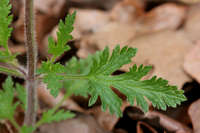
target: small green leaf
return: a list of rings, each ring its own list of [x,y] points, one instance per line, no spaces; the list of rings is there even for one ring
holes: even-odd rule
[[[21,103],[20,105],[21,105],[24,110],[26,107],[26,90],[22,85],[18,84],[16,84],[16,88],[17,96]]]
[[[89,73],[90,69],[89,65],[90,66],[92,62],[92,61],[90,57],[84,60],[82,59],[81,58],[78,62],[77,58],[73,57],[70,61],[68,61],[65,67],[66,74],[71,75],[85,75]],[[89,84],[87,83],[90,81],[86,80],[70,79],[66,80],[64,80],[64,84],[63,85],[65,89],[66,87],[67,93],[68,93],[76,95],[80,95],[84,97],[88,97]]]
[[[131,58],[136,55],[137,49],[133,48],[128,48],[127,46],[123,47],[120,51],[120,47],[118,44],[113,51],[111,57],[109,55],[109,48],[107,47],[101,52],[99,52],[94,56],[93,61],[93,65],[91,66],[91,70],[89,75],[98,74],[110,75],[111,74],[115,71],[121,68],[123,65],[128,64],[131,62]]]
[[[34,133],[32,132],[36,129],[31,126],[28,126],[24,125],[21,127],[20,133]]]
[[[70,49],[71,48],[67,45],[65,44],[70,40],[72,40],[72,36],[71,33],[73,30],[73,26],[75,19],[76,12],[75,14],[75,12],[71,15],[67,15],[66,19],[65,17],[65,22],[62,21],[62,20],[59,22],[57,35],[57,42],[56,44],[52,37],[49,37],[48,42],[49,42],[49,46],[48,53],[52,54],[53,55],[52,60],[52,62],[54,62],[56,58],[62,55],[62,54]]]
[[[4,84],[3,82],[3,89],[5,90],[0,90],[0,102],[1,100],[0,105],[0,119],[9,119],[13,117],[14,117],[14,113],[16,108],[18,104],[19,103],[13,104],[14,94],[14,90],[13,83],[11,77],[8,77],[5,82]]]
[[[14,55],[11,54],[8,48],[8,40],[11,35],[12,29],[10,26],[10,25],[12,21],[12,15],[10,15],[11,11],[11,6],[9,2],[11,1],[7,0],[1,0],[0,3],[0,46],[1,46],[5,49],[0,52],[0,61],[2,62],[6,62],[14,60],[16,56],[16,54]]]
[[[50,109],[52,110],[48,110],[47,112],[44,112],[40,121],[40,124],[50,123],[55,122],[57,122],[71,118],[72,118],[76,115],[74,114],[69,111],[60,110],[56,112],[55,113],[53,109]]]
[[[105,111],[106,111],[107,106],[109,109],[111,114],[116,113],[117,116],[122,116],[122,112],[121,112],[120,108],[122,104],[122,100],[112,91],[109,85],[109,84],[101,82],[91,80],[89,84],[90,84],[91,90],[90,89],[91,98],[89,104],[90,106],[94,104],[96,101],[98,97],[99,96],[100,96],[102,104],[102,110]]]
[[[51,94],[55,97],[58,95],[59,91],[59,89],[63,87],[63,83],[60,82],[63,80],[63,75],[59,75],[59,74],[63,74],[65,72],[64,68],[65,67],[58,63],[54,64],[54,63],[56,59],[57,58],[65,52],[69,50],[71,48],[67,45],[66,44],[67,42],[72,39],[72,37],[71,33],[73,30],[73,25],[75,20],[76,12],[72,13],[74,14],[69,15],[68,14],[63,23],[62,19],[59,23],[57,35],[57,43],[56,43],[51,36],[48,40],[49,43],[48,52],[54,56],[49,61],[45,62],[43,62],[41,66],[38,70],[38,74],[43,74],[43,82],[48,84],[47,85],[47,87],[52,90],[50,90]]]
[[[65,71],[65,70],[64,66],[58,63],[54,64],[52,62],[48,61],[46,62],[42,62],[42,65],[41,66],[37,71],[38,74],[44,74],[43,78],[43,82],[48,84],[47,85],[47,87],[52,90],[50,90],[51,94],[55,97],[57,97],[58,93],[59,93],[59,89],[62,88],[63,85],[62,84],[60,81],[63,80],[63,75],[58,75],[64,73]]]
[[[1,19],[0,24],[0,45],[4,47],[5,48],[7,48],[7,44],[8,46],[7,42],[11,34],[12,28],[9,27],[12,21],[12,16],[10,15],[11,9],[11,5],[9,4],[9,0],[1,0],[0,3],[0,21]]]
[[[2,62],[6,62],[14,60],[16,58],[17,54],[13,55],[9,55],[11,54],[7,51],[1,51],[0,54],[0,61]]]

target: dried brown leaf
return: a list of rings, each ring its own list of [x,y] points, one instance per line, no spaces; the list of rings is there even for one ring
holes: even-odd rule
[[[180,31],[179,32],[171,31],[161,31],[163,32],[158,32],[153,34],[139,37],[129,43],[129,46],[138,48],[138,52],[135,58],[133,58],[133,62],[125,67],[123,69],[127,71],[129,67],[136,63],[136,64],[153,65],[154,69],[152,76],[153,75],[157,75],[158,77],[162,77],[168,80],[170,84],[172,84],[177,85],[179,89],[182,87],[185,82],[187,82],[191,81],[190,77],[184,72],[183,68],[184,58],[188,51],[192,46],[192,45],[191,41],[186,38],[184,33]]]
[[[176,29],[182,24],[186,14],[186,7],[179,5],[171,3],[166,3],[168,4],[164,4],[153,9],[149,12],[147,12],[144,16],[139,22],[139,27],[137,30],[138,34],[151,33],[156,31],[165,30],[172,30]]]
[[[136,29],[135,28],[133,25],[126,24],[122,24],[118,22],[111,22],[109,23],[101,28],[101,29],[92,35],[84,37],[81,41],[80,46],[80,48],[78,52],[78,56],[84,58],[89,54],[89,51],[100,50],[104,49],[106,47],[104,46],[109,46],[111,49],[115,47],[117,43],[118,44],[122,44],[127,45],[128,40],[129,40],[135,36]]]
[[[116,21],[124,23],[131,23],[136,22],[137,17],[139,17],[144,14],[144,1],[138,0],[124,0],[121,2],[117,3],[111,11],[110,14],[111,19],[114,21]]]
[[[41,83],[38,88],[38,98],[44,103],[48,106],[51,107],[53,107],[60,102],[63,97],[63,95],[64,94],[60,93],[59,94],[55,99],[50,93],[48,89],[47,91],[46,85]],[[79,111],[77,112],[82,112],[84,111],[79,105],[75,103],[72,99],[68,98],[62,105],[64,107],[70,110]]]
[[[193,47],[188,53],[185,58],[184,67],[185,71],[190,75],[196,80],[200,83],[200,68],[199,70],[200,66],[200,41],[198,41],[198,43],[194,46]]]
[[[106,112],[104,112],[102,111],[100,106],[96,106],[98,107],[94,107],[91,109],[87,111],[90,113],[91,113],[100,125],[100,126],[109,131],[112,131],[117,122],[118,122],[119,118],[115,115],[113,115],[115,114],[111,115],[108,109]],[[126,108],[127,107],[131,105],[129,103],[124,101],[122,107],[121,106],[122,113]]]
[[[108,13],[109,12],[99,10],[91,9],[79,9],[75,8],[77,9],[71,9],[70,12],[74,12],[75,11],[77,12],[74,26],[75,28],[76,31],[77,29],[80,33],[84,34],[92,32],[95,32],[102,28],[103,26],[107,24],[110,20]]]
[[[188,111],[189,114],[192,122],[194,133],[200,133],[200,121],[199,123],[200,115],[200,100],[198,100],[193,103],[191,105]]]
[[[80,114],[76,114],[76,117],[72,119],[70,119],[56,123],[48,124],[44,125],[40,127],[40,132],[38,133],[109,133],[109,132],[104,130],[104,129],[100,127],[93,117],[89,115]]]
[[[186,31],[187,37],[193,41],[198,41],[200,38],[200,13],[199,14],[200,10],[200,4],[196,4],[192,6],[188,9],[187,18],[185,22],[184,30]]]
[[[137,123],[137,133],[145,133],[146,130],[143,130],[143,128],[147,128],[148,132],[153,133],[157,133],[157,132],[154,128],[147,124],[148,123],[142,122],[141,121]]]

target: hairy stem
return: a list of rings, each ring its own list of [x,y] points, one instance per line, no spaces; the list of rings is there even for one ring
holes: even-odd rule
[[[35,30],[34,23],[34,9],[33,0],[25,0],[25,30],[26,40],[27,56],[28,62],[27,67],[28,72],[26,81],[27,87],[27,105],[25,115],[25,119],[24,124],[29,126],[33,126],[35,123],[36,118],[37,102],[37,94],[36,90],[37,82],[35,74],[36,72],[37,53],[37,48],[35,40],[35,35],[34,28]]]
[[[1,73],[13,76],[23,78],[23,75],[17,71],[9,68],[1,67],[0,65],[0,73]]]
[[[25,80],[26,75],[26,71],[18,65],[13,64],[9,63],[0,62],[0,73],[2,73],[10,75],[17,77],[24,78]]]

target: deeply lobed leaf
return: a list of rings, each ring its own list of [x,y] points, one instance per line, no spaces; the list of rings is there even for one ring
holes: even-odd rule
[[[77,60],[78,59],[74,57],[69,61],[68,61],[65,67],[66,71],[67,74],[70,75],[78,75],[76,74],[83,75],[87,75],[90,71],[90,67],[92,64],[92,59],[90,55],[87,59],[83,59]],[[63,84],[66,89],[68,93],[76,95],[80,95],[84,97],[87,97],[88,95],[89,87],[88,80],[71,79],[67,79],[69,80],[64,80],[64,84]]]
[[[75,12],[71,15],[67,15],[66,19],[65,17],[65,22],[62,21],[62,20],[59,22],[57,35],[57,43],[54,41],[52,37],[49,37],[48,42],[49,43],[48,52],[49,53],[53,55],[52,60],[53,61],[55,61],[56,58],[60,56],[65,52],[69,50],[71,48],[67,45],[66,44],[67,42],[72,39],[72,37],[71,33],[73,30],[73,24],[75,20],[75,16],[76,14]]]
[[[84,84],[81,88],[86,90],[91,96],[89,103],[90,106],[94,104],[99,96],[102,102],[102,109],[105,111],[108,107],[111,113],[116,113],[117,117],[122,115],[120,108],[123,101],[114,93],[110,87],[112,86],[119,90],[122,93],[126,95],[128,101],[133,105],[135,101],[146,113],[148,110],[148,106],[146,98],[152,102],[153,106],[159,109],[166,110],[166,106],[174,107],[181,102],[186,100],[185,96],[183,95],[183,91],[179,90],[174,86],[170,86],[166,80],[159,78],[154,77],[149,80],[141,80],[144,76],[148,74],[152,67],[150,66],[144,66],[142,65],[138,67],[135,65],[131,68],[129,72],[119,75],[109,75],[111,74],[122,66],[126,64],[130,63],[131,59],[136,53],[136,49],[130,48],[126,46],[121,49],[121,51],[118,45],[113,51],[111,55],[109,53],[109,49],[105,48],[103,52],[97,52],[94,56],[90,57],[86,60],[90,59],[90,62],[92,59],[92,63],[86,67],[87,73],[83,73],[84,70],[77,72],[85,67],[80,67],[80,62],[76,61],[73,61],[73,65],[68,64],[67,67],[68,70],[77,70],[72,73],[75,74],[83,74],[84,80],[88,84]],[[76,85],[71,85],[69,87],[73,87]],[[73,90],[76,92],[78,89]],[[74,82],[77,84],[79,82]],[[72,58],[71,63],[73,59]]]
[[[60,110],[56,112],[55,113],[53,109],[50,109],[52,110],[48,110],[47,112],[44,112],[40,121],[40,124],[50,123],[54,122],[58,122],[62,120],[67,120],[65,119],[73,118],[75,115],[69,111]]]
[[[14,60],[17,54],[13,55],[10,52],[8,48],[8,40],[11,35],[12,29],[10,26],[10,25],[12,21],[12,16],[10,15],[11,11],[11,5],[9,4],[9,0],[1,0],[0,3],[0,47],[1,45],[4,49],[4,50],[0,52],[0,61],[2,62],[6,62]]]
[[[2,62],[6,62],[14,60],[16,58],[17,54],[15,54],[11,55],[8,51],[0,51],[0,61]]]
[[[79,95],[86,96],[90,94],[89,106],[93,105],[100,96],[102,103],[102,109],[105,111],[108,107],[111,113],[116,113],[117,117],[122,115],[120,108],[123,101],[114,93],[110,87],[114,87],[122,93],[126,95],[128,101],[132,104],[136,101],[137,105],[139,105],[146,113],[148,110],[148,106],[146,98],[150,100],[155,107],[165,110],[168,105],[174,107],[178,104],[186,99],[183,94],[183,91],[177,90],[176,86],[170,86],[166,80],[159,78],[154,77],[149,80],[140,80],[151,70],[151,66],[147,66],[143,67],[142,65],[138,67],[135,65],[131,68],[129,72],[119,75],[112,76],[111,74],[121,68],[122,66],[131,62],[132,57],[134,57],[137,51],[137,49],[126,46],[121,49],[119,45],[114,48],[111,55],[108,47],[92,56],[89,56],[87,59],[78,61],[76,58],[72,58],[72,59],[65,67],[58,63],[54,64],[55,59],[63,53],[69,49],[68,46],[65,46],[66,42],[72,39],[71,33],[73,29],[73,25],[75,16],[75,13],[66,17],[65,24],[62,20],[59,24],[59,30],[57,34],[58,40],[56,44],[52,38],[49,39],[49,53],[53,55],[52,60],[45,62],[43,62],[41,68],[38,70],[39,74],[43,74],[43,81],[48,84],[48,88],[50,88],[53,95],[57,96],[59,89],[63,87],[62,81],[64,85],[69,93],[73,93]]]
[[[1,19],[0,24],[0,44],[2,47],[3,45],[5,49],[7,46],[7,42],[10,36],[12,30],[13,29],[8,26],[10,25],[12,20],[12,16],[10,14],[9,16],[11,9],[11,5],[9,4],[9,0],[1,0],[0,3],[0,21]]]
[[[48,53],[53,55],[51,59],[46,62],[42,62],[42,64],[40,68],[37,70],[38,74],[44,74],[43,81],[45,83],[47,83],[47,86],[50,90],[51,88],[51,94],[55,97],[58,95],[59,91],[59,89],[63,86],[60,82],[62,79],[63,81],[63,75],[57,75],[65,72],[64,68],[65,67],[58,63],[54,64],[55,60],[65,52],[69,50],[71,48],[67,45],[66,44],[67,42],[72,39],[72,35],[70,34],[73,30],[73,24],[75,20],[76,11],[71,15],[67,15],[66,19],[65,17],[65,22],[62,21],[62,19],[59,23],[57,35],[57,43],[54,41],[52,37],[49,38]]]
[[[17,96],[20,102],[22,103],[20,104],[24,110],[26,107],[26,89],[22,86],[20,84],[16,84],[16,88]]]
[[[109,48],[107,47],[101,52],[98,53],[94,56],[93,61],[93,65],[91,66],[91,70],[89,74],[89,75],[98,74],[110,75],[111,74],[115,71],[121,68],[123,65],[128,64],[131,62],[131,58],[136,55],[137,49],[133,48],[128,48],[127,46],[123,47],[120,51],[120,47],[118,44],[114,49],[110,58],[109,52]]]
[[[14,115],[15,110],[17,106],[17,102],[16,104],[13,104],[14,94],[14,90],[13,83],[11,77],[8,77],[3,85],[3,89],[5,90],[1,90],[0,93],[0,119],[11,119]]]
[[[65,69],[64,66],[58,63],[54,64],[52,62],[48,61],[46,62],[42,62],[42,65],[41,66],[37,71],[38,74],[44,74],[43,78],[43,82],[48,84],[47,85],[47,86],[50,90],[51,88],[51,93],[55,98],[58,95],[60,87],[61,89],[63,85],[59,82],[62,80],[63,80],[63,76],[58,74],[60,74],[65,73]]]

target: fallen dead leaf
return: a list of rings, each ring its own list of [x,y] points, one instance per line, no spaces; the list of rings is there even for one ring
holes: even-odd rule
[[[146,13],[143,18],[139,21],[139,25],[137,31],[138,34],[151,33],[156,31],[165,30],[172,30],[176,29],[182,24],[184,19],[186,15],[186,7],[179,5],[171,3],[166,3],[168,4],[164,4],[153,9],[151,11]]]
[[[22,54],[26,52],[25,46],[22,44],[15,45],[12,41],[9,40],[8,42],[9,48],[12,54],[13,53],[18,53]],[[1,47],[0,46],[0,50],[3,50],[5,48]]]
[[[17,18],[19,16],[20,12],[21,9],[23,5],[22,4],[22,0],[10,0],[12,7],[12,13],[15,18]]]
[[[91,8],[91,7],[93,8],[104,9],[108,10],[112,8],[115,4],[121,1],[122,0],[68,0],[67,2],[70,4],[75,5],[79,7]]]
[[[93,117],[89,115],[79,114],[77,114],[75,118],[71,119],[70,119],[56,123],[48,124],[44,125],[39,128],[40,132],[38,133],[109,133],[109,132],[104,130],[104,129],[100,127]]]
[[[148,112],[145,117],[151,119],[153,119],[158,118],[159,120],[160,125],[162,125],[162,127],[170,132],[183,133],[192,133],[192,130],[188,127],[182,123],[179,122],[163,114],[156,111],[151,111],[153,112]]]
[[[185,71],[200,83],[200,68],[199,70],[200,66],[200,51],[199,53],[200,49],[200,42],[199,40],[195,46],[193,46],[193,48],[188,53],[185,58],[184,67]]]
[[[200,116],[200,100],[197,100],[197,101],[191,104],[189,108],[188,113],[190,116],[192,122],[194,133],[200,133],[200,124],[199,120]]]
[[[144,14],[144,1],[138,0],[124,0],[121,2],[117,3],[111,11],[110,14],[111,19],[114,21],[125,23],[132,23],[136,21],[137,17],[139,17]]]
[[[115,128],[113,132],[116,133],[129,133],[125,130],[120,128],[116,129]]]
[[[122,44],[126,45],[128,41],[129,40],[133,37],[134,37],[136,31],[134,26],[132,25],[126,24],[122,24],[118,22],[111,22],[109,23],[103,27],[98,31],[92,35],[84,37],[81,41],[80,46],[80,48],[77,54],[78,54],[78,56],[82,58],[86,58],[89,53],[89,51],[100,50],[104,49],[106,47],[104,46],[109,46],[111,49],[115,47],[116,44]]]
[[[147,124],[148,123],[142,122],[141,121],[137,123],[137,133],[145,133],[146,130],[143,129],[145,128],[149,131],[147,132],[153,133],[157,133],[157,132],[154,128]]]
[[[177,32],[173,31],[161,31],[163,32],[158,32],[153,34],[145,35],[147,36],[142,36],[128,43],[128,46],[138,48],[138,52],[134,58],[132,63],[122,68],[124,70],[128,71],[129,67],[136,63],[138,65],[142,64],[147,65],[153,65],[154,69],[153,74],[151,75],[156,75],[159,77],[163,77],[163,78],[168,80],[170,84],[175,85],[177,85],[179,89],[182,87],[185,82],[187,82],[191,81],[191,78],[184,72],[183,68],[184,58],[188,51],[192,46],[192,42],[186,38],[184,32],[180,31]]]
[[[10,124],[6,121],[2,121],[1,119],[0,124],[0,129],[1,133],[14,133],[13,129],[12,129]]]
[[[35,1],[35,5],[36,9],[43,13],[48,14],[50,14],[54,16],[60,16],[61,12],[62,10],[63,12],[63,8],[67,6],[64,6],[68,3],[67,2],[66,0],[35,0],[34,3]]]
[[[198,41],[200,38],[200,12],[199,14],[200,10],[200,4],[196,4],[192,6],[191,6],[188,11],[187,16],[187,18],[185,24],[184,29],[186,32],[187,37],[193,41]]]
[[[46,85],[41,83],[40,85],[39,83],[38,90],[38,98],[49,107],[53,107],[60,102],[63,97],[63,95],[64,94],[60,93],[59,94],[55,99],[50,93],[48,89],[47,91]],[[84,110],[76,103],[71,99],[69,98],[61,105],[64,107],[70,110],[78,111],[79,112],[83,112]]]
[[[150,111],[145,114],[136,108],[130,108],[127,112],[128,116],[134,120],[144,121],[148,124],[152,126],[159,127],[163,128],[164,129],[169,132],[184,133],[192,133],[192,131],[189,127],[182,123],[176,120],[175,120],[168,116],[156,111]]]
[[[75,30],[77,30],[83,34],[85,34],[89,32],[95,32],[102,28],[105,25],[110,21],[110,16],[109,18],[108,12],[99,10],[91,9],[70,9],[70,12],[74,12],[75,10],[77,12],[74,26],[75,28]]]
[[[96,106],[98,107],[94,107],[91,109],[87,111],[91,114],[92,114],[97,121],[100,125],[100,126],[109,131],[113,130],[114,126],[115,126],[119,119],[115,114],[111,115],[108,109],[106,112],[104,112],[102,111],[100,106]],[[124,101],[121,108],[122,112],[126,109],[126,107],[130,106],[130,104],[129,103]]]
[[[195,4],[200,2],[200,0],[178,0],[188,4]]]

